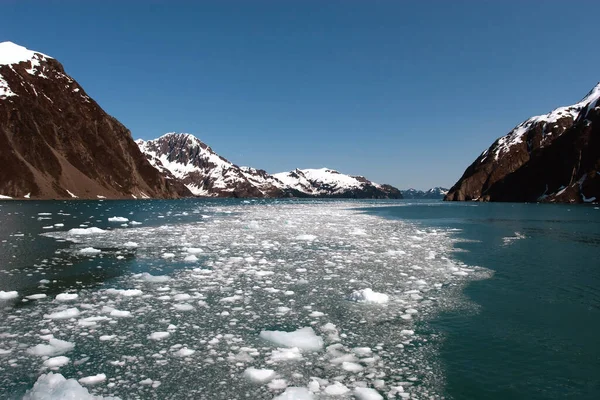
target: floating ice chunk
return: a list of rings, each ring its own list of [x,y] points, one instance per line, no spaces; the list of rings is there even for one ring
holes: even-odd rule
[[[350,235],[364,236],[367,235],[366,231],[363,229],[356,228],[349,232]]]
[[[339,396],[347,394],[350,390],[346,386],[339,382],[335,382],[335,383],[326,387],[324,391],[326,395],[333,396]]]
[[[130,241],[123,243],[123,247],[128,248],[137,248],[139,246],[138,243]]]
[[[90,395],[87,389],[83,387],[74,379],[66,379],[62,374],[48,373],[40,376],[37,380],[32,389],[28,390],[24,395],[23,400],[110,400],[118,400],[118,398],[113,398]]]
[[[180,303],[182,304],[177,304],[173,305],[173,308],[178,311],[189,311],[194,310],[194,306],[190,305],[192,304],[184,303]]]
[[[315,235],[303,234],[305,235],[300,235],[295,238],[296,240],[309,241],[313,241],[317,238]]]
[[[157,341],[162,340],[170,336],[170,333],[168,332],[160,331],[158,332],[154,332],[149,335],[148,338],[152,340],[156,340]]]
[[[48,296],[45,294],[35,294],[31,295],[25,297],[28,299],[31,300],[37,300],[46,298]]]
[[[79,253],[84,254],[97,254],[101,253],[101,250],[92,247],[88,247],[80,250]]]
[[[268,385],[269,389],[274,390],[282,390],[286,388],[287,386],[287,382],[283,379],[273,379]]]
[[[10,349],[4,349],[0,348],[0,356],[7,355],[11,353],[13,351]]]
[[[128,297],[140,296],[144,293],[141,290],[137,289],[116,289],[110,288],[112,289],[107,289],[106,291],[108,294],[117,295]]]
[[[109,217],[108,220],[110,222],[128,222],[129,220],[128,218],[122,217],[118,217],[114,216],[116,217]]]
[[[314,398],[313,394],[306,388],[302,387],[288,387],[282,394],[274,398],[273,400],[313,400]]]
[[[305,327],[292,332],[280,331],[261,331],[259,336],[264,339],[279,345],[292,348],[295,347],[299,348],[300,350],[315,351],[321,350],[323,346],[323,341],[321,337],[317,336],[311,327]]]
[[[74,228],[69,230],[68,233],[70,235],[83,235],[102,234],[108,232],[104,230],[96,227],[91,227],[89,228]]]
[[[366,388],[358,387],[354,389],[354,396],[355,396],[357,400],[382,400],[384,399],[376,390],[371,388]]]
[[[189,255],[184,258],[185,263],[186,262],[194,262],[198,261],[198,257],[192,254]]]
[[[13,299],[19,296],[17,291],[10,291],[4,292],[6,291],[0,291],[0,300],[6,300]]]
[[[309,316],[310,317],[316,318],[321,317],[325,315],[323,312],[315,311],[314,311],[310,313]]]
[[[56,356],[58,357],[53,357],[46,360],[43,364],[45,367],[52,368],[64,366],[70,362],[69,358],[65,356]]]
[[[192,349],[189,349],[186,347],[181,348],[181,349],[174,353],[175,356],[180,357],[187,357],[194,354],[196,351]]]
[[[203,252],[203,249],[199,248],[193,248],[191,247],[186,249],[186,252],[190,254],[198,254]]]
[[[62,294],[58,294],[55,298],[55,300],[63,302],[70,301],[74,300],[78,298],[78,294],[74,293],[60,293]]]
[[[271,353],[270,360],[273,362],[277,362],[294,361],[302,359],[303,357],[299,348],[297,347],[290,348],[279,348],[275,350]]]
[[[47,319],[61,320],[66,319],[74,318],[80,315],[80,311],[76,308],[68,308],[68,309],[60,311],[55,312],[50,314],[44,314],[44,318]]]
[[[164,275],[153,275],[149,273],[145,272],[140,274],[135,275],[135,277],[147,282],[156,283],[163,283],[168,281],[172,279],[168,276]]]
[[[106,380],[106,376],[103,372],[99,374],[85,377],[78,379],[79,382],[86,385],[94,385],[102,382]]]
[[[350,296],[350,300],[357,301],[357,302],[374,303],[383,304],[389,302],[389,296],[385,294],[376,292],[369,288],[364,289],[353,292]]]
[[[174,296],[174,298],[175,301],[182,301],[189,300],[191,297],[192,296],[186,293],[181,293]]]
[[[78,321],[78,325],[85,326],[94,326],[98,324],[96,322],[109,320],[109,318],[105,316],[92,316],[94,317],[89,317],[82,319]]]
[[[163,253],[161,257],[165,259],[170,259],[175,257],[175,254],[174,253],[166,252],[164,253]]]
[[[75,345],[73,343],[54,338],[50,338],[47,344],[39,344],[28,349],[27,353],[38,356],[54,356],[66,353],[74,349]]]
[[[112,309],[114,310],[110,311],[110,315],[111,317],[120,318],[126,318],[131,317],[131,312],[122,310]]]
[[[101,341],[110,341],[115,339],[116,337],[116,335],[103,335],[99,337],[100,342]]]
[[[369,356],[372,354],[372,349],[368,347],[357,347],[352,349],[353,353],[360,357],[364,357]]]
[[[342,365],[342,369],[349,372],[359,372],[363,370],[365,368],[360,365],[360,364],[352,362],[343,362]]]
[[[252,367],[248,367],[244,372],[244,376],[249,380],[255,383],[265,383],[271,381],[276,375],[276,371],[269,369],[259,369]]]
[[[228,297],[227,297],[220,299],[220,302],[227,303],[231,303],[239,301],[240,301],[244,298],[240,295],[236,295]]]

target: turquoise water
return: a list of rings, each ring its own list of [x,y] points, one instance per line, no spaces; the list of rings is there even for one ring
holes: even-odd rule
[[[94,395],[138,398],[275,399],[287,386],[308,389],[315,399],[350,399],[363,386],[390,398],[521,399],[573,398],[600,399],[600,210],[593,206],[450,203],[433,201],[300,201],[184,200],[154,201],[0,202],[0,291],[18,291],[16,297],[0,301],[0,398],[20,398],[43,374],[51,371],[73,379],[105,373],[105,379],[95,384],[81,383]],[[278,352],[282,345],[264,340],[263,331],[289,332],[309,328],[323,342],[321,348]],[[49,340],[49,335],[72,344],[75,348],[62,352],[66,364],[54,367],[30,349]],[[248,377],[248,368],[271,369],[276,376],[260,383]],[[384,296],[384,301],[362,301],[366,287]],[[71,318],[57,319],[50,316],[69,309],[78,311]],[[73,229],[102,229],[101,233],[76,234]],[[61,293],[78,294],[74,300],[59,301]],[[131,313],[127,318],[115,317],[114,310]],[[114,216],[128,219],[122,222],[107,220]],[[156,340],[156,332],[164,332],[165,339]],[[27,298],[41,293],[45,298]],[[334,389],[344,393],[332,397]]]
[[[461,230],[459,236],[467,240],[455,246],[462,251],[454,255],[469,265],[481,265],[496,272],[490,279],[470,283],[464,290],[465,295],[480,307],[474,313],[444,313],[430,323],[431,328],[443,332],[445,339],[440,352],[446,376],[446,394],[458,399],[484,398],[489,399],[600,399],[600,211],[597,207],[585,206],[523,204],[416,204],[408,207],[379,208],[374,212],[387,218],[409,219],[429,226],[451,226]]]

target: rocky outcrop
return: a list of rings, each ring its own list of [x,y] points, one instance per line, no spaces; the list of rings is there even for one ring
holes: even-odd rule
[[[405,190],[401,190],[404,199],[443,199],[446,195],[448,193],[448,189],[440,187],[434,187],[425,191],[413,189],[413,188]]]
[[[177,181],[165,179],[146,159],[133,140],[128,129],[101,109],[98,104],[86,94],[82,87],[64,71],[63,66],[53,58],[41,53],[34,52],[10,42],[0,43],[0,166],[0,195],[16,198],[48,199],[53,198],[171,198],[190,195],[189,191]]]
[[[211,148],[191,134],[169,133],[157,139],[146,141],[138,139],[137,144],[153,165],[171,179],[182,181],[194,195],[205,197],[242,197],[265,198],[301,197],[368,198],[402,198],[399,190],[389,185],[380,185],[372,182],[363,177],[352,177],[327,168],[299,170],[272,175],[263,170],[247,167],[240,167],[215,153]]]
[[[459,201],[469,200],[488,201],[534,202],[593,202],[600,198],[600,108],[598,102],[600,95],[600,83],[582,100],[575,105],[559,108],[547,114],[530,118],[516,127],[508,134],[498,139],[471,164],[460,179],[449,191],[444,200]]]

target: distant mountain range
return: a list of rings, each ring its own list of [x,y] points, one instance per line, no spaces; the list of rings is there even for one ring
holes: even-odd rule
[[[413,189],[401,190],[403,198],[408,199],[443,199],[446,195],[448,193],[448,189],[440,187],[436,187],[425,191]]]
[[[402,198],[403,194],[393,186],[375,183],[361,176],[350,176],[331,169],[301,169],[275,174],[249,167],[240,167],[215,153],[211,148],[192,135],[171,133],[154,140],[134,142],[128,129],[104,111],[63,68],[53,57],[4,41],[0,46],[0,198],[63,199],[130,198],[173,198],[199,196],[218,197],[270,197]],[[600,84],[579,102],[527,120],[496,141],[468,167],[461,178],[445,195],[446,200],[545,202],[598,202],[600,194]],[[403,193],[405,198],[440,198],[446,189],[434,188],[424,192],[409,189]]]
[[[452,187],[447,195],[446,200],[508,201],[515,202],[592,202],[600,200],[600,105],[598,101],[600,97],[600,83],[579,102],[573,105],[558,108],[547,114],[533,117],[521,123],[506,135],[498,139],[471,164],[457,183]]]
[[[170,198],[200,196],[221,197],[338,197],[361,198],[401,198],[400,191],[391,186],[376,184],[363,177],[345,175],[331,169],[299,170],[273,175],[258,169],[237,166],[217,154],[209,147],[190,134],[167,134],[155,140],[134,142],[129,131],[114,118],[105,113],[74,79],[66,74],[61,64],[50,56],[24,48],[11,42],[2,42],[0,46],[0,179],[0,198],[64,199],[129,198]]]
[[[296,170],[272,175],[263,170],[249,167],[240,167],[217,154],[207,145],[191,134],[175,133],[168,133],[156,139],[147,141],[137,139],[137,144],[153,166],[162,172],[169,179],[181,181],[195,196],[220,197],[254,197],[258,198],[291,197],[332,197],[355,198],[402,198],[400,191],[389,185],[380,185],[360,176],[350,176],[328,168]]]

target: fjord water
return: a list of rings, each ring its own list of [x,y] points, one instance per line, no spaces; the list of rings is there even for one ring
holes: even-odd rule
[[[464,242],[455,244],[457,258],[470,265],[478,265],[494,270],[494,275],[490,279],[471,282],[463,292],[477,307],[474,312],[442,314],[428,324],[432,329],[443,332],[444,340],[439,356],[443,362],[446,382],[445,394],[454,398],[469,399],[481,398],[490,399],[595,399],[600,398],[600,268],[600,209],[596,206],[538,204],[465,203],[445,203],[441,204],[415,204],[411,206],[377,208],[374,212],[385,217],[416,221],[426,226],[457,227]]]
[[[595,206],[447,203],[437,201],[183,200],[179,201],[0,202],[0,290],[19,292],[0,301],[0,392],[3,398],[20,398],[45,373],[52,371],[76,379],[105,373],[105,377],[81,382],[93,395],[129,398],[272,399],[285,391],[286,386],[303,388],[317,399],[350,398],[363,386],[393,398],[598,398],[600,391],[600,263],[600,210]],[[301,332],[288,344],[267,339],[292,331]]]

